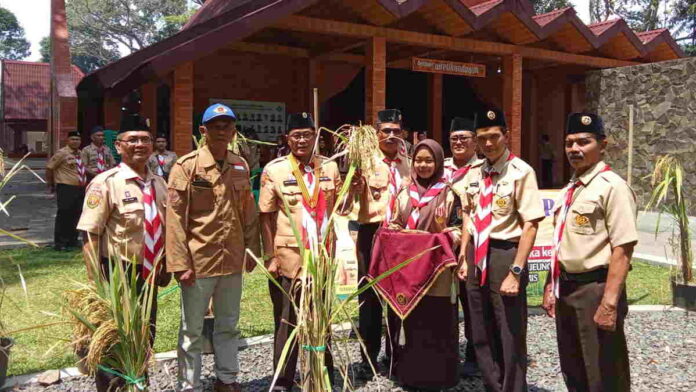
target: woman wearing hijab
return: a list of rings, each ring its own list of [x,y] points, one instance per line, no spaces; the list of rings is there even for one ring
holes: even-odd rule
[[[455,386],[458,382],[458,325],[456,296],[458,284],[452,262],[446,264],[428,286],[423,297],[403,321],[397,316],[393,309],[389,309],[389,321],[393,351],[392,356],[392,372],[400,384],[411,387],[437,390]],[[424,139],[415,146],[412,164],[411,184],[401,189],[396,202],[391,228],[421,231],[431,233],[449,233],[453,249],[458,246],[461,234],[454,211],[458,199],[444,180],[444,153],[441,145],[431,139]]]

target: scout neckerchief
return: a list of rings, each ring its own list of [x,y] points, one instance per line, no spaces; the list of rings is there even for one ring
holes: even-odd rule
[[[572,203],[575,190],[583,184],[579,179],[574,182],[571,182],[566,188],[564,198],[564,203],[559,214],[557,223],[554,228],[554,251],[551,264],[552,288],[554,294],[557,298],[559,297],[560,277],[560,271],[559,254],[567,217],[570,207]],[[599,172],[602,173],[611,170],[611,166],[607,165]]]
[[[474,233],[475,259],[475,265],[480,271],[480,285],[482,286],[486,283],[487,277],[487,267],[489,244],[489,239],[491,230],[492,216],[493,185],[492,181],[493,177],[500,174],[494,170],[493,166],[491,165],[483,169],[483,189],[481,189],[479,196],[479,204],[474,216],[474,223],[475,229]],[[506,163],[515,158],[514,154],[510,153]]]
[[[164,170],[165,160],[165,156],[158,154],[156,154],[157,163],[158,163],[157,171],[157,175],[162,176],[164,176]]]
[[[453,184],[461,179],[467,174],[471,167],[469,163],[460,168],[456,168],[453,160],[451,165],[445,165],[445,177],[449,182]]]
[[[104,146],[102,146],[97,148],[97,173],[101,173],[105,171],[106,170],[105,155],[105,151]]]
[[[157,206],[156,190],[154,184],[154,179],[144,180],[138,176],[135,180],[141,189],[142,193],[142,200],[144,211],[144,238],[142,250],[143,261],[142,276],[146,280],[153,270],[157,258],[162,253],[164,245],[163,226],[163,221],[159,213]],[[124,164],[122,163],[118,166],[123,170]]]
[[[436,197],[446,186],[446,181],[444,177],[432,186],[428,188],[422,196],[419,195],[417,185],[413,183],[410,184],[409,189],[409,194],[412,207],[412,212],[408,218],[406,228],[409,229],[415,230],[420,216],[420,209],[424,207]]]
[[[319,186],[320,176],[320,168],[315,159],[311,165],[300,165],[294,155],[290,154],[289,159],[291,166],[293,175],[301,191],[303,208],[302,215],[302,238],[304,249],[309,250],[317,255],[319,241],[323,239],[328,222],[326,214],[327,205],[324,195]]]
[[[76,168],[78,175],[80,186],[85,186],[87,182],[86,171],[85,165],[82,161],[79,151],[75,155]]]
[[[402,179],[396,165],[402,162],[399,156],[392,160],[387,157],[383,158],[383,162],[387,164],[389,168],[389,187],[388,185],[389,196],[387,208],[385,216],[384,226],[387,226],[391,219],[397,195],[402,183]]]

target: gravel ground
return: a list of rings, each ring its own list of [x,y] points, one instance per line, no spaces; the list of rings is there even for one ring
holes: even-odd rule
[[[633,391],[696,391],[696,367],[693,363],[693,356],[696,352],[696,315],[680,312],[631,313],[625,325],[630,353]],[[544,316],[531,316],[529,320],[529,364],[528,380],[531,392],[552,391],[565,391],[559,365],[555,337],[555,329],[552,321]],[[264,391],[268,389],[272,370],[272,352],[269,344],[247,348],[239,353],[242,367],[241,380],[246,391]],[[23,391],[95,391],[95,386],[89,377],[65,379],[62,383],[47,387],[35,385],[22,387],[17,389]],[[157,364],[151,382],[151,391],[172,391],[176,373],[176,361]],[[405,391],[383,376],[379,376],[368,383],[357,383],[355,391]],[[203,374],[205,391],[211,391],[214,378],[212,370],[212,356],[205,356]],[[463,379],[453,391],[484,391],[479,378]],[[359,358],[357,344],[353,343],[348,346],[352,358]],[[463,341],[463,329],[460,335]]]

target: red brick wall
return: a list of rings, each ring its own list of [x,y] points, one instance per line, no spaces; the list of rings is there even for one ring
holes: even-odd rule
[[[311,97],[309,89],[309,65],[307,59],[276,55],[257,54],[253,53],[224,51],[215,53],[195,62],[194,71],[195,88],[194,93],[194,114],[200,114],[208,107],[210,98],[227,99],[284,102],[288,113],[311,110]]]
[[[193,142],[192,137],[193,124],[194,90],[194,64],[191,62],[186,62],[176,67],[174,71],[173,76],[171,99],[172,137],[171,135],[172,148],[179,156],[184,155],[191,151]]]

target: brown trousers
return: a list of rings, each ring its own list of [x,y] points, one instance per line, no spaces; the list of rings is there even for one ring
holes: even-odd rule
[[[605,282],[580,283],[571,281],[561,281],[559,297],[556,306],[557,337],[561,368],[569,392],[621,392],[630,391],[630,373],[628,353],[624,331],[624,320],[628,312],[628,308],[625,289],[620,298],[617,310],[617,322],[616,331],[612,332],[602,330],[596,327],[594,316],[604,294]]]
[[[515,297],[503,296],[499,293],[501,284],[507,275],[517,252],[517,244],[512,242],[491,240],[488,257],[488,280],[485,285],[480,286],[480,277],[473,260],[473,246],[469,248],[467,259],[468,266],[467,289],[469,308],[472,325],[472,335],[476,357],[486,390],[490,392],[527,392],[526,374],[527,370],[527,347],[526,343],[527,325],[527,302],[526,289],[528,281],[528,272],[525,268],[520,280],[519,294]]]
[[[282,353],[294,326],[297,322],[297,317],[289,298],[273,283],[269,280],[269,288],[271,300],[273,305],[274,321],[275,326],[273,364],[274,373],[278,366]],[[298,358],[298,345],[296,340],[292,349],[288,354],[275,386],[279,388],[292,389],[294,382]],[[277,278],[284,291],[292,295],[297,304],[300,300],[300,294],[299,290],[293,290],[293,280],[285,277]],[[325,352],[325,362],[329,375],[330,379],[333,379],[333,361],[332,356],[328,348]]]

